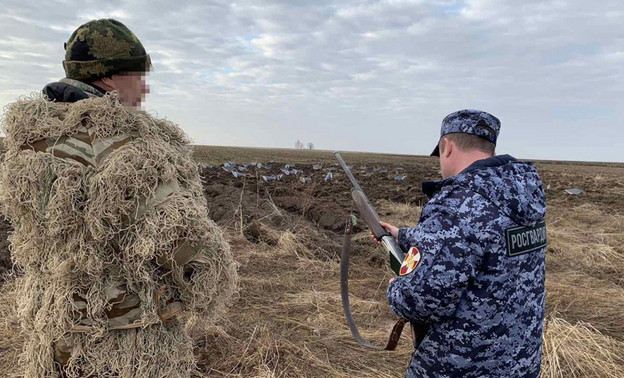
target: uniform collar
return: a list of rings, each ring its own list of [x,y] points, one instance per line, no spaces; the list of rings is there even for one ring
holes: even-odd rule
[[[77,88],[85,92],[88,97],[100,97],[104,96],[105,92],[103,89],[96,86],[92,84],[87,84],[83,82],[73,79],[67,78],[63,78],[58,81],[68,84]]]

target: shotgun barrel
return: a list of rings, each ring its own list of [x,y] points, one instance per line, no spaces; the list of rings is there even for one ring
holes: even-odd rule
[[[353,186],[352,192],[352,197],[360,215],[371,230],[371,231],[387,250],[389,254],[391,268],[398,276],[400,268],[405,256],[405,254],[398,245],[395,239],[380,224],[380,219],[374,208],[370,202],[359,184],[338,152],[334,152],[334,155],[342,167]]]

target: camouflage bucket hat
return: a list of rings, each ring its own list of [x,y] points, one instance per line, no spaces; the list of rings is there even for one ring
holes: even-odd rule
[[[113,19],[102,19],[88,22],[77,29],[71,36],[65,46],[66,53],[63,64],[67,78],[79,80],[90,80],[123,72],[147,72],[151,66],[151,60],[138,38],[122,23]]]
[[[443,119],[441,129],[441,138],[445,135],[453,133],[463,133],[475,135],[496,145],[497,138],[500,131],[501,124],[499,119],[491,114],[484,111],[469,109],[465,109],[450,114]],[[439,143],[430,156],[439,156]]]

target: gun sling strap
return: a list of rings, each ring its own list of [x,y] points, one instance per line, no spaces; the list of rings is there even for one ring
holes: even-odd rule
[[[352,229],[354,225],[354,220],[351,215],[346,223],[344,239],[341,257],[340,271],[341,287],[341,293],[342,303],[346,319],[353,336],[359,344],[365,347],[377,350],[395,350],[401,335],[404,327],[407,321],[401,317],[395,324],[391,332],[387,343],[385,347],[379,346],[366,341],[360,334],[354,320],[351,312],[349,299],[348,280],[349,255]],[[412,330],[414,338],[414,345],[416,349],[425,336],[427,329],[418,325],[412,324]]]

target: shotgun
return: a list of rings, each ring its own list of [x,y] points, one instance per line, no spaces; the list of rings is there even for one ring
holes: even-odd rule
[[[342,167],[353,186],[351,193],[353,200],[358,211],[364,221],[376,238],[385,247],[389,254],[390,266],[396,275],[399,275],[399,271],[402,263],[405,257],[405,253],[401,249],[392,235],[380,225],[380,219],[374,208],[369,201],[359,184],[338,152],[335,152],[334,155]]]
[[[334,152],[335,156],[353,185],[351,194],[359,213],[377,239],[388,251],[391,268],[397,276],[405,255],[395,240],[380,224],[380,218],[366,196],[359,184],[338,152]],[[394,325],[385,347],[376,345],[367,341],[360,335],[352,315],[349,301],[348,278],[349,256],[352,229],[356,222],[354,216],[350,216],[346,223],[345,232],[340,264],[341,292],[342,303],[348,325],[353,336],[359,344],[365,347],[377,350],[395,350],[404,327],[407,321],[401,317]],[[416,349],[425,336],[428,329],[425,325],[411,323],[414,340],[414,345]]]

